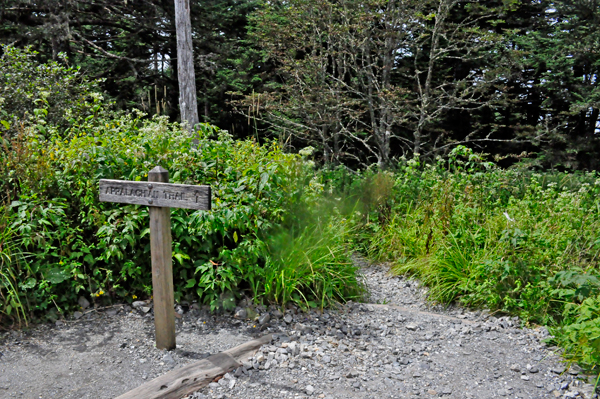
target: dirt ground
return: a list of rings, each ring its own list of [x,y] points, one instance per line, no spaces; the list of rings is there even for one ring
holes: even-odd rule
[[[202,311],[187,312],[182,318],[177,320],[177,349],[168,353],[154,348],[154,325],[151,312],[145,313],[127,306],[100,312],[91,312],[79,319],[38,326],[28,331],[12,332],[0,335],[0,398],[30,398],[99,399],[116,397],[172,369],[241,344],[260,334],[260,330],[252,327],[252,322],[220,320]]]

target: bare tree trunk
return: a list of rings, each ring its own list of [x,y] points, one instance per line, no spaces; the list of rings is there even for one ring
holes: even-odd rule
[[[175,0],[175,16],[177,36],[177,55],[178,73],[179,89],[180,93],[179,98],[179,102],[182,122],[186,121],[191,129],[199,122],[196,87],[193,60],[193,50],[191,30],[190,9],[189,0]]]

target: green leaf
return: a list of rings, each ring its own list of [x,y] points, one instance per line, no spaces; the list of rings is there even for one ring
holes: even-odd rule
[[[238,241],[238,237],[237,232],[236,230],[233,234],[233,238],[235,243],[239,242]]]
[[[66,280],[70,277],[68,273],[65,271],[59,268],[54,268],[45,273],[45,279],[49,281],[49,282],[53,284],[57,284],[61,283]]]
[[[196,280],[193,278],[188,280],[187,281],[186,288],[193,288],[196,284]]]
[[[190,258],[188,255],[180,253],[174,253],[173,256],[182,266],[185,259],[189,260]]]
[[[33,288],[36,284],[36,282],[37,282],[35,278],[28,278],[24,283],[20,284],[20,288],[25,290]]]

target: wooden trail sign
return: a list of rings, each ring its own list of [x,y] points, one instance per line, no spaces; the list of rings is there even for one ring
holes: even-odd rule
[[[145,205],[149,206],[152,274],[156,341],[157,349],[174,349],[176,345],[175,335],[173,277],[172,272],[172,245],[170,215],[170,207],[203,210],[211,210],[211,187],[204,185],[200,186],[176,184],[168,184],[169,178],[168,170],[156,165],[148,174],[148,182],[141,182],[101,179],[99,185],[100,201],[108,202]]]

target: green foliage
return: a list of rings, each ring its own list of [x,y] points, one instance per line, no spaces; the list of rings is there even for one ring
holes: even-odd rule
[[[585,299],[581,304],[575,304],[571,303],[566,306],[564,313],[565,318],[561,326],[552,330],[552,332],[556,337],[556,342],[565,349],[567,359],[575,361],[590,369],[597,367],[600,362],[600,296],[593,296]]]
[[[211,212],[172,209],[172,227],[175,295],[177,300],[200,300],[215,309],[229,309],[246,290],[258,301],[299,302],[297,295],[301,293],[303,304],[323,306],[359,295],[354,268],[349,264],[344,246],[347,235],[330,228],[313,229],[293,240],[304,246],[309,240],[314,248],[293,264],[281,262],[292,255],[280,253],[269,236],[276,229],[282,232],[284,219],[295,206],[310,207],[320,195],[321,187],[315,180],[311,165],[297,156],[284,154],[276,143],[258,144],[252,140],[234,141],[229,134],[207,124],[201,125],[196,146],[187,131],[161,117],[147,122],[138,114],[110,118],[94,118],[72,127],[66,139],[58,129],[49,129],[42,136],[34,123],[6,143],[7,151],[0,152],[0,162],[10,165],[9,179],[0,184],[0,188],[8,190],[10,228],[20,240],[19,248],[31,253],[26,270],[17,270],[11,278],[20,284],[20,299],[27,298],[30,309],[39,315],[41,311],[48,312],[50,318],[74,309],[79,295],[89,296],[97,305],[151,295],[148,211],[146,207],[120,204],[100,203],[98,199],[98,181],[102,178],[140,181],[147,178],[147,171],[157,164],[167,168],[174,183],[212,185],[213,204]],[[295,270],[294,289],[284,294],[270,291],[289,280],[282,280],[282,268]]]
[[[600,290],[600,240],[600,177],[595,173],[568,174],[558,173],[534,173],[516,168],[508,170],[499,169],[465,147],[457,147],[446,160],[440,160],[434,165],[421,165],[419,160],[403,161],[394,177],[393,188],[386,201],[391,208],[388,218],[367,218],[363,229],[373,235],[368,239],[364,235],[362,242],[371,258],[392,262],[395,273],[413,273],[430,287],[429,299],[444,303],[456,301],[469,306],[485,307],[495,311],[519,315],[526,322],[539,323],[557,327],[558,340],[569,352],[573,359],[592,365],[591,359],[599,354],[594,339],[598,321],[592,310]],[[381,186],[373,176],[365,187]]]
[[[91,118],[99,112],[105,109],[99,90],[97,81],[91,81],[81,74],[78,67],[68,66],[65,54],[60,54],[60,62],[54,61],[43,64],[36,62],[37,53],[30,48],[20,49],[10,46],[1,46],[2,55],[0,59],[0,85],[0,132],[16,132],[21,123],[30,119],[36,120],[38,130],[42,133],[47,129],[46,125],[65,127],[81,119]]]
[[[23,298],[19,294],[19,282],[18,277],[20,264],[22,263],[23,255],[20,251],[13,231],[10,226],[10,220],[6,209],[0,207],[0,325],[6,319],[15,321],[17,325],[27,324],[28,319],[25,306],[22,301]]]
[[[314,215],[295,229],[287,230],[269,238],[268,242],[270,254],[264,269],[264,281],[270,284],[256,290],[263,293],[267,300],[280,304],[292,301],[304,308],[323,308],[337,302],[351,299],[356,300],[361,299],[365,289],[356,279],[356,268],[353,264],[348,248],[349,237],[353,232],[349,221],[339,215]]]
[[[283,305],[301,293],[305,304],[317,303],[321,306],[355,297],[359,291],[354,269],[341,254],[348,236],[327,228],[310,230],[314,254],[294,262],[299,272],[295,278],[296,289],[291,294],[272,294],[269,290],[277,285],[283,255],[270,237],[276,231],[282,234],[294,224],[293,209],[311,210],[321,196],[323,188],[313,170],[313,164],[300,156],[285,154],[275,142],[260,144],[253,140],[235,141],[230,134],[208,124],[201,124],[195,137],[163,116],[146,120],[144,113],[113,114],[98,95],[87,91],[85,83],[81,92],[98,101],[98,107],[90,114],[88,104],[78,108],[71,100],[78,97],[73,92],[47,97],[57,100],[39,102],[39,111],[14,126],[14,131],[4,131],[0,145],[0,183],[2,271],[0,312],[18,323],[31,314],[51,319],[76,308],[78,296],[90,297],[95,306],[152,295],[147,207],[98,202],[98,182],[101,178],[143,181],[154,166],[161,165],[171,172],[170,181],[175,183],[211,185],[212,191],[212,208],[210,212],[176,209],[171,212],[175,295],[177,300],[200,300],[215,309],[230,309],[236,298],[249,293],[258,301],[275,301]],[[20,61],[6,64],[5,76],[30,70],[32,80],[43,85],[36,74],[49,66],[34,65],[32,53],[6,47],[6,60],[13,58]],[[51,64],[57,75],[70,77],[76,71]],[[72,117],[65,119],[50,118],[67,106]],[[18,253],[29,253],[25,267],[20,267]],[[294,238],[306,241],[309,235]]]

